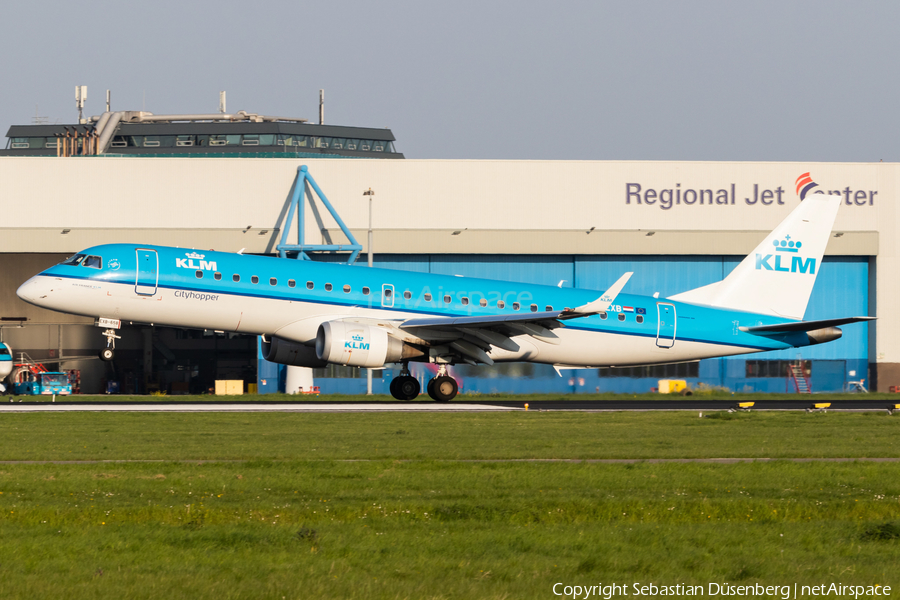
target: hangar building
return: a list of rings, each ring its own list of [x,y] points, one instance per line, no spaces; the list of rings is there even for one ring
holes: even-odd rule
[[[17,352],[24,351],[36,360],[62,360],[65,368],[81,368],[83,391],[100,391],[107,379],[121,381],[123,391],[206,389],[213,379],[232,378],[257,381],[256,339],[232,334],[136,326],[124,328],[114,364],[91,359],[106,342],[91,320],[42,310],[19,301],[14,290],[30,276],[86,246],[123,242],[271,254],[281,235],[292,183],[300,165],[304,163],[358,240],[366,240],[369,188],[373,189],[375,266],[604,290],[625,271],[634,271],[628,292],[665,297],[722,279],[799,201],[797,182],[807,173],[819,192],[841,195],[842,204],[805,318],[877,315],[875,323],[843,326],[844,338],[821,346],[663,367],[566,371],[559,377],[550,366],[523,364],[457,368],[463,392],[542,391],[648,391],[661,378],[675,377],[734,390],[785,391],[787,361],[802,361],[815,391],[840,390],[847,381],[864,379],[870,390],[900,386],[900,317],[893,312],[898,292],[898,164],[614,161],[358,160],[322,158],[229,158],[206,155],[202,157],[81,156],[67,157],[0,156],[0,192],[4,209],[0,232],[0,336]],[[306,242],[339,243],[344,235],[326,211],[308,205],[304,221]],[[365,390],[365,372],[334,366],[315,374],[323,390],[359,393]],[[365,269],[367,247],[357,264]],[[376,394],[388,382],[376,379]]]

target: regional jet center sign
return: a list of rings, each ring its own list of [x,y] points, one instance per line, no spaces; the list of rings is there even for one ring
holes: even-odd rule
[[[751,206],[783,205],[795,194],[801,201],[810,193],[818,193],[843,196],[843,205],[859,207],[875,205],[878,190],[864,189],[853,189],[849,186],[842,187],[826,184],[821,186],[813,180],[810,172],[804,172],[797,177],[793,186],[786,190],[780,185],[773,189],[756,183],[746,189],[739,188],[734,182],[724,188],[682,187],[682,183],[675,183],[674,187],[655,188],[647,186],[639,182],[629,182],[625,184],[625,204],[653,206],[665,210],[683,206],[687,207],[709,205],[729,206],[740,203]]]

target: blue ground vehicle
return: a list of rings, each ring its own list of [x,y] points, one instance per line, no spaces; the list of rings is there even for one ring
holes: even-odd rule
[[[72,387],[70,383],[68,374],[63,372],[40,372],[26,371],[16,378],[17,380],[21,379],[23,381],[16,381],[13,387],[13,393],[17,395],[70,395],[72,392]]]

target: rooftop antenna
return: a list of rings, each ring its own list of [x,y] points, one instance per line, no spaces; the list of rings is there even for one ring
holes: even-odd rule
[[[319,89],[319,123],[320,125],[324,124],[324,89]]]
[[[84,104],[86,100],[87,96],[87,86],[76,86],[75,94],[76,100],[76,106],[78,110],[79,114],[79,123],[84,124],[85,122],[83,115]]]
[[[49,118],[46,116],[39,116],[39,108],[37,104],[36,106],[35,115],[32,120],[32,123],[36,125],[44,125],[49,123]]]
[[[111,102],[111,95],[110,90],[106,90],[106,112],[110,112]]]
[[[219,106],[219,112],[225,115],[226,111],[226,91],[220,91]]]

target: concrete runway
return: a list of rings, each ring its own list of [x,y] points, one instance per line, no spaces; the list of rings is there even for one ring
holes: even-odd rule
[[[294,401],[264,403],[260,402],[216,401],[197,403],[172,401],[163,403],[155,402],[25,402],[0,403],[0,412],[275,412],[487,412],[524,411],[525,401],[491,401],[486,398],[476,401],[462,400],[446,403],[427,401],[394,402],[366,401],[334,403],[324,402]],[[737,408],[737,401],[688,399],[649,401],[566,400],[529,401],[529,410],[534,411],[704,411],[718,411]],[[858,400],[829,401],[827,397],[814,396],[795,400],[757,400],[752,410],[785,410],[800,411],[813,408],[814,403],[831,403],[826,410],[853,411],[892,410],[900,401],[868,400],[863,396]]]
[[[525,409],[518,407],[509,407],[467,403],[463,404],[430,402],[426,403],[390,403],[382,402],[360,403],[308,403],[304,402],[266,403],[230,403],[220,402],[198,403],[76,403],[67,402],[63,403],[18,403],[0,404],[0,412],[14,413],[27,412],[474,412],[485,411],[502,412]]]

